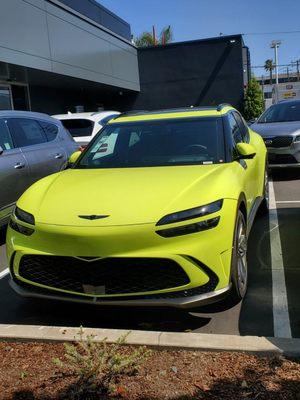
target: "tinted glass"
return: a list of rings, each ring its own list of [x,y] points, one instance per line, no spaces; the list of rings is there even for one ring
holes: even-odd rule
[[[86,119],[64,119],[66,120],[61,120],[61,121],[64,126],[70,133],[73,137],[80,137],[91,136],[92,134],[93,129],[94,125],[94,122]]]
[[[241,130],[239,125],[232,112],[228,116],[229,125],[231,130],[231,133],[235,143],[239,143],[243,141],[243,138]]]
[[[246,124],[243,119],[239,113],[235,112],[234,115],[235,118],[238,123],[242,137],[242,141],[245,142],[249,142],[249,135],[248,128]]]
[[[49,123],[40,121],[40,125],[41,125],[44,131],[47,138],[47,141],[52,141],[56,139],[58,132],[58,128],[56,125]]]
[[[268,123],[281,122],[300,121],[300,102],[287,102],[285,103],[280,103],[272,106],[264,112],[260,118],[259,117],[258,123]]]
[[[20,118],[12,118],[8,120],[8,125],[14,141],[16,147],[22,147],[34,145],[46,142],[47,141],[46,136],[42,128],[38,122],[34,119]]]
[[[12,139],[9,132],[6,124],[4,120],[0,120],[0,146],[1,146],[3,150],[9,150],[13,148],[14,147],[13,144]]]
[[[221,118],[192,118],[194,119],[166,120],[130,123],[123,123],[108,124],[91,144],[84,154],[83,158],[77,163],[76,168],[110,168],[133,167],[145,167],[220,163],[224,162],[224,138]]]
[[[0,86],[0,110],[8,110],[12,108],[11,101],[11,96],[9,88],[5,86]]]

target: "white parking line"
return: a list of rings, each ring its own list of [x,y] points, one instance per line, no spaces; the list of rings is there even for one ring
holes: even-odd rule
[[[280,204],[281,203],[300,203],[300,200],[293,200],[289,201],[277,201],[275,202]]]
[[[283,262],[282,253],[282,249],[279,228],[277,211],[276,206],[276,202],[273,183],[270,178],[269,185],[269,194],[270,206],[269,217],[270,235],[271,255],[272,277],[273,314],[274,333],[274,337],[291,338],[291,331],[288,307],[287,295]]]

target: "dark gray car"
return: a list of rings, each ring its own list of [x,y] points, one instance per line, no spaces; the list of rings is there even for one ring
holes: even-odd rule
[[[71,154],[79,148],[70,135],[58,120],[43,114],[30,112],[14,111],[0,111],[0,227],[8,222],[7,221],[16,201],[27,188],[36,181],[50,174],[57,172],[63,168]]]
[[[295,101],[283,101],[267,109],[255,123],[251,125],[251,129],[260,134],[264,140],[268,150],[269,166],[274,168],[283,167],[300,167],[300,100]]]

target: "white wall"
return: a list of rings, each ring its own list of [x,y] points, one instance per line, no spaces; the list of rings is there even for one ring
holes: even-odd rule
[[[115,37],[84,20],[44,0],[0,0],[0,61],[39,69],[88,80],[138,91],[140,89],[139,82],[137,51],[133,46]]]

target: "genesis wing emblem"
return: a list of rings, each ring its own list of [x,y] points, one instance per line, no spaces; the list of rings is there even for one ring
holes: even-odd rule
[[[90,220],[94,220],[101,219],[109,217],[109,215],[78,215],[79,218]]]

